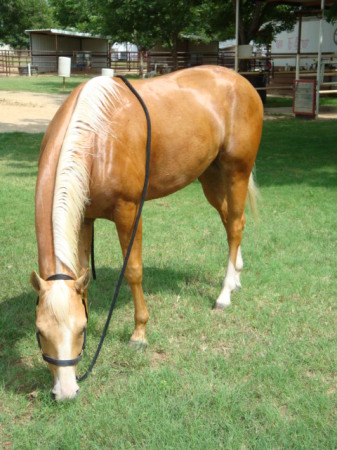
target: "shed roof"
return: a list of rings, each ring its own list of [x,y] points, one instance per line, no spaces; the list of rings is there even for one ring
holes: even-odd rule
[[[29,34],[32,33],[36,34],[55,35],[60,35],[72,37],[86,38],[97,39],[103,39],[108,40],[108,38],[104,36],[97,35],[93,35],[89,33],[78,32],[70,30],[62,30],[50,28],[51,29],[39,29],[25,30],[25,33]]]

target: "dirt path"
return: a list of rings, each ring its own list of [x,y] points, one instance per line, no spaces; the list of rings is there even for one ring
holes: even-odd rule
[[[57,94],[44,94],[24,92],[18,92],[0,91],[0,132],[12,132],[16,131],[32,133],[45,132],[50,121],[53,117],[59,107],[65,99],[67,95]]]

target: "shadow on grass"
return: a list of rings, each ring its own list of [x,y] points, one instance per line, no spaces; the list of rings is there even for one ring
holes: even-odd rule
[[[37,170],[37,164],[39,157],[40,148],[43,137],[42,133],[32,134],[17,132],[12,132],[10,133],[0,133],[0,159],[5,162],[7,167],[12,167],[15,169],[20,165],[28,167],[25,162],[32,163],[36,162],[36,172]]]
[[[5,133],[24,133],[33,134],[44,133],[47,129],[51,119],[36,119],[28,118],[26,119],[22,119],[19,124],[14,124],[11,122],[5,123],[7,122],[1,122],[1,130]],[[41,139],[42,142],[42,136]]]
[[[49,390],[51,386],[51,377],[45,365],[42,361],[35,336],[35,315],[36,295],[33,291],[24,293],[19,296],[11,298],[0,304],[0,325],[1,329],[0,346],[0,355],[2,363],[0,369],[0,381],[6,390],[25,395],[38,389],[44,389]],[[89,303],[89,329],[88,338],[98,344],[102,331],[101,327],[90,327],[90,313],[96,312],[105,322],[119,275],[119,270],[112,270],[108,268],[99,268],[97,272],[97,280],[90,282],[88,295]],[[172,295],[172,291],[178,294],[182,283],[189,283],[191,279],[191,271],[177,271],[169,268],[159,269],[155,267],[144,268],[147,280],[144,287],[145,298],[150,291],[151,295]],[[115,310],[127,309],[127,314],[130,314],[130,308],[126,308],[132,301],[131,292],[124,279],[116,305]],[[115,335],[123,343],[127,344],[129,337],[124,330]],[[205,296],[200,301],[209,303],[209,307],[212,307],[214,299]],[[114,315],[109,328],[114,330]]]

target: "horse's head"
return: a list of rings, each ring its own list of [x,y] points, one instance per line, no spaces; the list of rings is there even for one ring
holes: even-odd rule
[[[39,344],[41,348],[44,360],[47,361],[53,377],[53,384],[52,395],[57,400],[70,399],[76,397],[79,389],[76,379],[76,371],[77,365],[80,360],[85,343],[87,320],[87,305],[86,290],[90,277],[90,273],[88,269],[79,279],[73,281],[70,277],[54,276],[48,281],[43,280],[34,270],[31,275],[31,283],[33,288],[38,294],[36,313],[36,331]]]

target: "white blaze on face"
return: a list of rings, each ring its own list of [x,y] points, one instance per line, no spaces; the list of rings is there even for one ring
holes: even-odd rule
[[[71,399],[75,398],[79,390],[79,387],[76,381],[76,377],[75,370],[73,366],[69,366],[67,367],[58,367],[57,369],[56,376],[54,380],[54,386],[52,390],[52,393],[56,401],[57,400],[62,400]]]
[[[76,375],[75,366],[69,366],[65,367],[58,367],[54,373],[54,386],[52,392],[56,400],[61,400],[74,398],[77,394],[79,390],[79,387],[76,381]],[[64,325],[60,327],[60,332],[62,333],[63,337],[58,350],[58,360],[68,360],[73,359],[72,352],[72,336],[73,336],[71,328],[70,328],[64,324]]]
[[[69,360],[73,359],[72,351],[74,323],[70,316],[70,290],[64,280],[57,280],[54,284],[49,292],[47,299],[50,308],[57,321],[58,325],[57,334],[58,332],[58,346],[56,359],[61,360]],[[76,380],[76,372],[74,366],[60,367],[51,365],[54,379],[54,385],[52,392],[56,400],[70,399],[75,397],[79,389]]]

